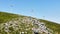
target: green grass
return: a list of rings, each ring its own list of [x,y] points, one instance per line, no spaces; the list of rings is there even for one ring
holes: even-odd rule
[[[13,18],[17,18],[21,16],[19,16],[16,14],[8,13],[4,12],[0,12],[0,23],[5,23],[7,21],[11,20]],[[21,15],[22,18],[24,16]]]
[[[18,14],[7,13],[7,12],[0,12],[0,25],[1,23],[4,23],[12,19],[12,18],[18,18],[19,17],[23,18],[23,17],[27,17],[28,16],[18,15]],[[54,32],[56,32],[56,33],[58,32],[60,34],[60,24],[58,24],[54,22],[48,21],[48,20],[39,19],[40,22],[44,22],[46,24],[47,27],[53,30]],[[28,32],[31,31],[29,30]],[[21,27],[24,28],[24,27]],[[22,24],[21,24],[23,26]],[[33,17],[32,17],[33,18]],[[25,26],[25,25],[24,25]],[[31,27],[31,26],[30,27]],[[24,30],[24,29],[23,30]],[[17,33],[18,33],[18,32]],[[30,34],[31,34],[31,33]]]
[[[40,21],[45,23],[47,27],[53,30],[54,31],[59,33],[60,34],[60,24],[57,24],[57,23],[46,20],[40,19]]]

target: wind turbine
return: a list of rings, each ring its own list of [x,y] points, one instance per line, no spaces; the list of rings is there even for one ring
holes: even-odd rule
[[[34,18],[34,10],[32,8],[31,13],[31,14]]]
[[[12,11],[14,6],[12,0],[8,0],[10,1],[10,5],[9,6],[11,11]]]
[[[43,19],[45,19],[45,16],[43,16]]]

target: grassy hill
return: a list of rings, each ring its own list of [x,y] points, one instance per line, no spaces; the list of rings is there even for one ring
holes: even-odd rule
[[[22,15],[18,16],[20,15],[10,13],[4,12],[0,12],[0,23],[5,23],[7,21],[11,20],[13,18],[17,18],[21,16],[22,18],[23,16]]]
[[[8,21],[9,21],[14,18],[20,18],[18,17],[24,18],[22,17],[27,17],[29,16],[24,16],[15,14],[4,12],[0,12],[0,24],[5,23]],[[51,29],[56,33],[54,34],[60,34],[60,24],[55,23],[47,20],[42,19],[38,19],[39,21],[45,23],[47,25],[45,26]],[[32,16],[31,18],[33,18]],[[35,19],[37,19],[36,17]]]
[[[55,30],[53,31],[60,34],[60,26],[59,28],[60,24],[57,24],[57,23],[46,20],[40,19],[40,21],[45,23],[47,27],[53,29],[51,30]]]

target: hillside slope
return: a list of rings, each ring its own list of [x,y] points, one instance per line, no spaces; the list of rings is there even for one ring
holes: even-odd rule
[[[11,20],[12,18],[16,18],[20,17],[19,15],[10,13],[4,12],[0,12],[0,23],[5,23],[7,21]],[[24,16],[21,15],[22,18]]]
[[[13,18],[13,21],[16,21],[16,22],[19,21],[18,23],[19,23],[18,25],[23,27],[21,27],[22,28],[22,31],[26,31],[23,28],[27,28],[25,26],[27,26],[28,24],[26,23],[23,24],[23,22],[22,23],[19,23],[20,22],[20,20],[17,20],[17,19],[23,18],[24,19],[24,17],[27,17],[29,19],[29,18],[32,18],[32,21],[33,19],[37,19],[38,21],[43,22],[46,25],[46,27],[50,29],[53,30],[54,34],[60,34],[60,27],[59,26],[60,26],[60,24],[58,24],[47,20],[43,20],[43,19],[37,19],[37,18],[28,17],[28,16],[22,16],[23,15],[11,14],[12,13],[0,12],[0,23],[3,24],[7,22],[9,23],[10,21],[12,21]],[[32,28],[32,27],[38,27],[34,25],[34,26],[32,26],[32,24],[30,23],[30,25],[29,28]],[[30,29],[30,30],[28,30],[29,33],[28,34],[32,34],[32,30]],[[10,34],[13,34],[14,33],[15,34],[14,32],[16,32],[15,30],[13,33],[10,33]],[[0,32],[1,34],[5,34]],[[16,17],[17,19],[15,19]],[[21,25],[19,25],[19,24],[21,24]],[[14,22],[11,22],[14,23]],[[11,30],[11,27],[10,30]],[[17,21],[16,20],[17,20]],[[28,20],[27,20],[28,21]],[[31,21],[30,21],[31,22]],[[32,22],[33,22],[33,21]],[[23,25],[22,24],[23,24]],[[4,32],[4,31],[3,32]]]
[[[40,19],[40,21],[45,23],[47,27],[53,29],[51,30],[55,30],[53,31],[60,34],[60,24],[57,24],[57,23],[46,20]]]

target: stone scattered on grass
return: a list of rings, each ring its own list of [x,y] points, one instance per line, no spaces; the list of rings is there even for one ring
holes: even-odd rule
[[[24,17],[22,20],[21,18],[16,18],[11,20],[11,21],[4,23],[1,24],[1,26],[0,26],[2,30],[4,30],[6,32],[18,31],[19,30],[19,31],[30,31],[31,30],[32,32],[36,33],[36,32],[42,33],[45,32],[47,34],[49,33],[49,34],[52,34],[50,33],[51,30],[53,32],[53,31],[45,26],[45,24],[41,22],[39,22],[37,19],[33,19],[33,18],[27,18],[27,17]],[[19,32],[21,33],[24,34],[24,32]],[[25,33],[28,33],[28,32],[25,32]],[[4,29],[2,29],[3,27]],[[37,28],[36,28],[37,25]],[[2,27],[1,26],[2,26]]]

